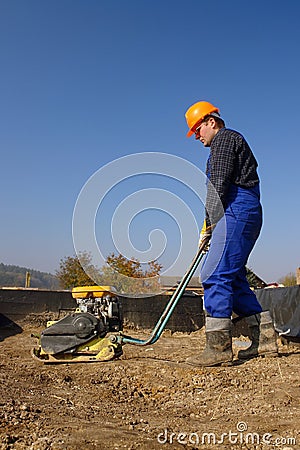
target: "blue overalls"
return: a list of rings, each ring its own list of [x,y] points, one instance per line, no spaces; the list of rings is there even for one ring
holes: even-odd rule
[[[248,316],[259,313],[262,309],[246,278],[246,264],[250,253],[253,248],[261,230],[262,222],[262,208],[260,202],[259,184],[252,188],[244,188],[231,184],[227,197],[227,205],[224,216],[218,222],[213,232],[209,250],[201,270],[201,279],[204,289],[204,303],[207,314],[212,317],[221,318],[230,318],[233,312],[240,316]]]

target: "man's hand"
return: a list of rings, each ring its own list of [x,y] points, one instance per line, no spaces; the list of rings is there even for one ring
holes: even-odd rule
[[[208,252],[210,245],[210,241],[212,234],[212,232],[214,227],[213,225],[208,227],[206,226],[206,222],[204,219],[204,223],[200,234],[199,243],[199,248],[203,246],[203,252]]]
[[[210,245],[210,241],[212,233],[210,232],[205,232],[200,234],[199,243],[199,248],[204,245],[203,250],[203,252],[207,253],[209,249]]]

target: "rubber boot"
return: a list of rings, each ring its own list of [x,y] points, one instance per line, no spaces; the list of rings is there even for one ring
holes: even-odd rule
[[[248,359],[263,355],[268,356],[278,356],[278,350],[276,338],[276,334],[274,329],[272,319],[269,311],[267,311],[248,317],[246,320],[250,329],[252,343],[247,349],[238,351],[238,359]]]
[[[189,357],[186,361],[187,363],[196,366],[203,366],[230,365],[232,362],[233,354],[232,352],[231,319],[207,317],[206,320],[206,345],[202,353],[198,356]]]

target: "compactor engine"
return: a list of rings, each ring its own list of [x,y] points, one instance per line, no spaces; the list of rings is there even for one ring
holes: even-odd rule
[[[117,355],[118,356],[122,353],[122,349],[120,345],[113,341],[113,337],[109,339],[105,336],[110,332],[118,332],[122,330],[123,323],[119,298],[113,293],[113,289],[109,286],[85,286],[73,288],[72,295],[76,300],[77,306],[76,311],[68,315],[57,321],[48,322],[46,329],[41,332],[39,343],[39,347],[33,350],[33,355],[44,362],[77,361],[99,361],[111,359]]]
[[[82,313],[88,313],[93,315],[98,318],[105,332],[114,332],[121,331],[123,327],[123,323],[121,311],[121,305],[118,297],[114,294],[108,291],[104,291],[96,290],[95,288],[112,289],[108,286],[102,287],[95,286],[94,289],[90,291],[83,291],[83,289],[94,287],[90,287],[81,288],[74,288],[71,295],[77,300],[78,310]]]

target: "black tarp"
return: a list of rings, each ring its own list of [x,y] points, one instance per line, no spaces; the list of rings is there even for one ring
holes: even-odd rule
[[[261,289],[256,290],[257,297],[264,310],[270,310],[273,320],[275,328],[279,335],[294,337],[300,337],[300,285],[295,286],[278,288]]]

